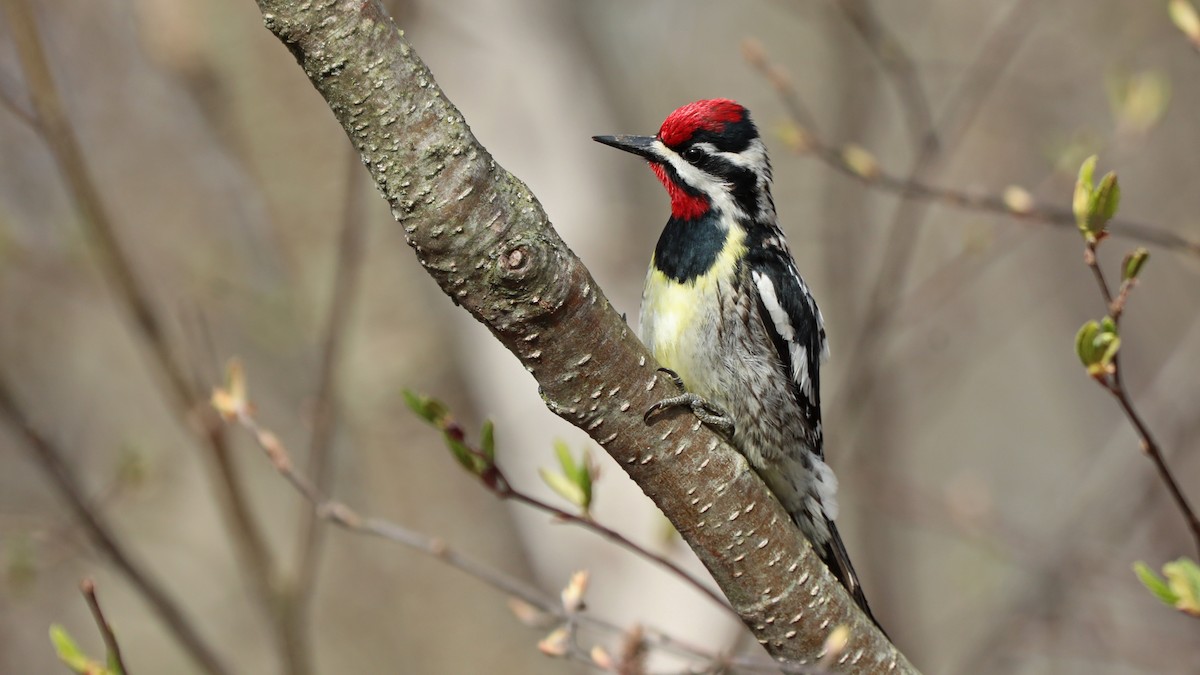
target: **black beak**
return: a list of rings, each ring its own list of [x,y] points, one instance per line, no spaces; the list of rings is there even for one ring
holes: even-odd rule
[[[653,146],[657,139],[653,136],[619,135],[614,136],[593,136],[593,140],[598,142],[642,157],[653,162],[661,162],[662,160],[655,152]]]

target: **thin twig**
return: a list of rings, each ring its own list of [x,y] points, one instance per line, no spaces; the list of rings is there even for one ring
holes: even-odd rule
[[[870,399],[879,395],[880,382],[876,378],[879,366],[880,343],[889,333],[889,322],[906,286],[919,241],[920,227],[926,222],[932,200],[915,198],[924,195],[918,189],[895,190],[903,197],[895,208],[882,247],[883,257],[872,275],[867,305],[846,349],[854,355],[834,398],[831,409],[848,411],[851,431],[839,456],[846,462],[856,450],[866,447],[883,447],[877,443],[864,442],[862,435],[870,432],[878,436],[890,423],[888,410],[874,410],[871,425],[858,424],[854,419],[867,413]],[[948,97],[932,129],[941,139],[941,144],[922,143],[903,178],[888,176],[888,181],[880,183],[882,172],[875,158],[834,148],[803,129],[798,130],[797,147],[811,150],[829,166],[874,185],[925,187],[949,158],[1028,31],[1015,30],[1025,22],[1029,0],[1014,0],[995,29],[984,39],[977,55],[960,76],[959,84]],[[883,533],[871,532],[864,538],[868,559],[889,560],[896,556],[889,537]],[[903,465],[903,458],[895,451],[881,454],[874,460],[895,466]],[[776,83],[787,78],[770,78],[782,98],[799,99],[794,91],[782,92]],[[883,585],[874,593],[883,596],[883,605],[887,606],[889,586]],[[760,68],[777,69],[763,59]],[[803,119],[793,121],[803,127]]]
[[[444,415],[437,419],[428,420],[444,434],[447,439],[452,439],[481,463],[473,473],[479,477],[483,486],[499,498],[518,502],[549,514],[560,521],[570,523],[591,531],[673,574],[711,600],[740,621],[741,617],[718,592],[708,587],[674,562],[643,547],[619,532],[597,522],[584,507],[583,514],[570,512],[517,489],[490,454],[466,441],[467,433],[450,415]]]
[[[0,106],[9,111],[13,116],[36,132],[39,132],[39,123],[35,115],[10,97],[7,92],[0,91]]]
[[[570,512],[543,501],[535,497],[512,488],[507,479],[503,479],[503,486],[493,491],[502,498],[515,501],[552,515],[556,519],[576,525],[593,532],[644,559],[666,570],[710,599],[718,606],[740,621],[741,617],[737,613],[719,593],[707,586],[676,563],[643,547],[619,532],[601,524],[592,518]]]
[[[835,4],[852,28],[858,33],[890,80],[900,101],[912,141],[916,147],[928,146],[936,148],[939,144],[928,99],[919,79],[914,61],[897,37],[882,22],[869,0],[835,0]]]
[[[308,477],[296,469],[289,452],[277,435],[259,425],[246,406],[233,412],[235,420],[250,432],[274,469],[307,501],[319,518],[351,532],[375,537],[401,545],[429,556],[535,608],[558,621],[567,621],[570,617],[559,601],[525,582],[509,576],[490,566],[460,553],[443,539],[418,532],[386,519],[362,515],[344,503],[325,496]],[[646,640],[651,644],[680,656],[700,659],[719,666],[732,666],[754,672],[780,672],[806,674],[817,672],[813,668],[792,664],[782,664],[765,661],[760,658],[732,657],[718,655],[654,629],[645,629]],[[586,614],[576,614],[573,620],[610,633],[622,633],[626,630],[615,623]],[[547,510],[555,514],[555,507],[549,506]]]
[[[240,567],[249,574],[250,583],[279,640],[281,651],[286,645],[275,603],[274,574],[275,566],[265,540],[254,519],[221,425],[210,410],[199,404],[202,398],[190,385],[187,374],[174,357],[165,330],[121,240],[87,164],[55,84],[37,25],[27,0],[4,0],[10,31],[33,107],[38,129],[59,168],[78,209],[81,220],[100,252],[104,273],[124,305],[150,353],[180,423],[195,433],[208,447],[206,464],[214,471],[213,480],[228,530],[245,564]]]
[[[80,582],[80,589],[84,596],[105,644],[109,663],[114,663],[122,675],[128,675],[129,671],[124,663],[119,644],[116,638],[115,634],[100,605],[96,593],[95,582],[90,578],[86,578]]]
[[[214,649],[208,645],[186,616],[183,610],[151,574],[133,559],[115,533],[103,518],[101,511],[86,494],[82,484],[60,450],[37,431],[10,391],[5,380],[0,377],[0,411],[7,423],[23,436],[30,458],[38,465],[62,498],[66,501],[92,542],[129,582],[157,615],[171,634],[198,665],[207,673],[219,675],[232,672],[224,665]]]
[[[333,477],[332,449],[338,414],[336,377],[350,315],[358,285],[366,231],[363,213],[362,184],[366,173],[357,152],[350,148],[347,153],[345,193],[343,199],[343,214],[332,291],[323,332],[316,394],[312,409],[312,431],[310,439],[307,470],[319,492],[329,493]],[[308,618],[315,589],[325,531],[319,524],[316,513],[311,509],[305,509],[301,516],[296,575],[288,590],[284,613],[285,630],[293,650],[302,651],[310,641],[306,637]]]
[[[1077,228],[1074,212],[1056,204],[1018,203],[997,194],[973,192],[937,185],[916,178],[900,176],[875,162],[867,171],[848,162],[846,151],[822,138],[810,111],[779,67],[766,60],[756,43],[746,47],[747,61],[761,71],[775,90],[785,111],[799,127],[799,137],[795,142],[796,152],[810,154],[830,168],[867,186],[907,198],[933,202],[949,207],[1008,216],[1022,222],[1036,223],[1069,229]],[[1200,257],[1200,240],[1194,240],[1158,226],[1122,218],[1115,218],[1109,222],[1108,231],[1113,235],[1148,244],[1152,244],[1174,252]]]
[[[1165,460],[1161,448],[1133,404],[1123,381],[1123,371],[1120,366],[1120,354],[1119,349],[1111,361],[1111,370],[1096,377],[1097,381],[1115,398],[1139,437],[1141,450],[1154,464],[1157,472],[1167,488],[1178,509],[1183,516],[1200,555],[1200,521]],[[1101,268],[1096,251],[1098,242],[1088,241],[1085,245],[1085,262],[1092,272],[1105,303],[1109,315],[1118,329],[1123,313],[1126,299],[1135,282],[1130,280],[1123,281],[1118,294],[1114,296]]]

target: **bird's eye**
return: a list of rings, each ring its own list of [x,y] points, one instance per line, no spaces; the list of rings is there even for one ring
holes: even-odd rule
[[[692,146],[683,152],[683,157],[690,162],[694,162],[702,159],[705,155],[704,151],[696,146]]]

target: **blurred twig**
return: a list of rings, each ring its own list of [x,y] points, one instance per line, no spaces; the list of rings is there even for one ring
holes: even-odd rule
[[[958,143],[1014,53],[1028,35],[1030,0],[1013,0],[1002,19],[983,41],[978,53],[959,78],[959,86],[950,93],[931,131],[941,137],[941,143],[922,143],[904,178],[885,175],[874,157],[856,145],[837,150],[800,128],[792,142],[797,148],[811,150],[829,166],[865,181],[869,185],[889,187],[903,197],[893,214],[882,249],[883,257],[873,274],[867,307],[847,350],[853,355],[831,409],[848,411],[851,432],[839,457],[846,462],[857,448],[882,446],[864,441],[861,434],[874,433],[878,438],[886,434],[889,409],[873,411],[870,426],[855,421],[868,411],[869,392],[879,397],[881,385],[877,378],[882,342],[889,333],[888,322],[904,291],[919,238],[919,227],[926,219],[933,199],[916,199],[938,193],[926,187]],[[868,547],[868,559],[893,560],[898,556],[885,532],[869,532],[863,540]],[[805,109],[786,77],[768,77],[789,111]],[[898,466],[904,459],[895,451],[876,453],[875,461]],[[769,75],[780,71],[761,54],[751,63]],[[885,585],[878,592],[887,607],[889,586]],[[803,128],[804,117],[793,121]]]
[[[16,118],[28,126],[36,132],[39,128],[38,121],[34,114],[18,103],[9,96],[9,92],[4,91],[0,88],[0,106],[7,110]]]
[[[225,521],[256,595],[275,630],[285,660],[293,661],[293,654],[289,652],[276,604],[273,560],[265,540],[255,522],[220,423],[189,384],[187,373],[173,355],[167,334],[157,316],[149,294],[138,276],[89,170],[54,81],[36,22],[27,0],[3,0],[9,26],[34,111],[36,126],[59,168],[80,213],[80,219],[100,253],[105,274],[152,355],[152,360],[164,382],[166,392],[182,423],[208,446],[207,465],[215,471],[214,481]]]
[[[666,570],[710,599],[740,621],[741,617],[719,593],[707,586],[676,563],[643,547],[619,532],[597,522],[590,514],[590,495],[594,472],[586,458],[581,462],[588,486],[588,496],[575,505],[581,507],[581,513],[570,512],[515,488],[494,458],[494,440],[483,441],[478,445],[468,444],[466,430],[459,425],[440,402],[413,396],[409,406],[419,415],[442,433],[461,464],[480,480],[481,484],[499,498],[518,502],[548,514],[560,521],[577,525],[593,532],[638,556]],[[490,427],[486,435],[493,439]]]
[[[501,473],[501,483],[491,490],[501,498],[516,501],[553,516],[557,520],[577,525],[593,532],[644,559],[666,570],[710,599],[718,606],[740,621],[740,616],[734,611],[725,598],[693,576],[676,563],[643,547],[619,532],[601,524],[592,518],[567,511],[514,488]]]
[[[900,100],[905,119],[914,145],[919,148],[925,146],[937,148],[938,140],[928,99],[922,86],[913,60],[901,42],[881,20],[869,0],[834,0],[835,5],[853,29],[858,33],[890,80]]]
[[[125,577],[158,616],[169,632],[206,673],[221,675],[231,672],[193,626],[180,607],[150,573],[133,560],[123,544],[101,515],[101,511],[86,494],[85,489],[61,450],[40,434],[17,402],[4,378],[0,378],[0,416],[23,437],[30,457],[50,480],[60,497],[65,500],[93,543]]]
[[[850,147],[838,147],[821,137],[813,116],[780,67],[766,59],[758,45],[750,43],[746,49],[748,62],[761,71],[775,90],[785,110],[798,127],[795,137],[787,139],[798,152],[811,154],[830,168],[867,186],[904,197],[968,210],[1008,216],[1022,221],[1073,229],[1077,226],[1071,209],[1054,204],[1039,204],[1025,193],[996,194],[973,192],[943,186],[888,171],[873,156],[860,154],[857,161]],[[1175,252],[1200,257],[1200,243],[1159,226],[1115,217],[1108,226],[1111,233],[1137,242],[1155,245]],[[1011,194],[1020,194],[1016,200]]]
[[[1200,554],[1200,521],[1165,460],[1160,446],[1132,402],[1123,381],[1123,372],[1120,366],[1120,350],[1113,355],[1111,367],[1107,372],[1101,372],[1094,377],[1117,401],[1140,439],[1142,452],[1150,458],[1177,507],[1183,516]],[[1127,278],[1123,280],[1118,292],[1114,295],[1103,273],[1097,255],[1098,241],[1090,240],[1085,243],[1085,262],[1091,271],[1106,305],[1108,315],[1118,329],[1129,293],[1136,283],[1136,278]]]
[[[80,589],[86,600],[95,622],[105,644],[109,663],[116,666],[120,675],[128,675],[129,672],[122,658],[120,647],[114,632],[99,603],[94,582],[91,578],[85,578],[80,585]]]
[[[317,517],[353,533],[372,536],[398,544],[436,559],[532,607],[557,621],[573,621],[611,633],[624,634],[626,629],[609,621],[586,614],[569,612],[560,601],[518,579],[509,576],[493,567],[463,555],[441,538],[424,534],[388,520],[360,514],[344,503],[326,497],[309,478],[296,469],[290,454],[277,435],[259,425],[251,413],[252,406],[240,395],[230,396],[218,391],[230,405],[221,405],[222,412],[249,431],[275,470],[288,481],[313,510]],[[776,663],[757,658],[730,657],[714,653],[653,629],[643,629],[647,643],[680,656],[701,659],[713,667],[703,672],[725,672],[730,666],[746,672],[780,672],[812,675],[825,671],[801,665]],[[556,515],[573,516],[550,505],[538,503],[530,505]],[[566,652],[588,663],[593,662],[580,650]]]
[[[332,446],[337,423],[338,407],[336,390],[338,366],[351,311],[357,290],[365,237],[362,188],[366,174],[359,155],[352,148],[347,151],[346,180],[342,221],[332,290],[325,322],[318,373],[317,391],[312,410],[312,430],[309,447],[308,471],[318,492],[328,494],[333,477]],[[296,651],[304,649],[309,612],[315,588],[325,528],[319,527],[317,513],[311,509],[304,509],[302,515],[297,570],[285,601],[285,630]]]

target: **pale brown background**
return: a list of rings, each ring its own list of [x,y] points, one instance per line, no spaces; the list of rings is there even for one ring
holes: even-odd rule
[[[914,146],[893,84],[832,0],[613,2],[446,0],[395,5],[409,37],[496,159],[529,183],[619,310],[635,317],[642,274],[667,206],[659,188],[640,163],[589,141],[596,133],[651,133],[672,108],[697,98],[727,96],[751,108],[774,154],[777,205],[800,267],[822,304],[833,348],[824,379],[828,454],[842,484],[842,531],[880,617],[906,654],[927,673],[1184,673],[1200,669],[1197,623],[1158,605],[1129,573],[1132,561],[1161,562],[1195,552],[1115,403],[1087,380],[1071,350],[1075,329],[1103,310],[1073,231],[935,205],[918,230],[913,270],[872,357],[867,398],[839,399],[879,264],[898,200],[786,151],[779,134],[787,115],[768,83],[741,58],[741,41],[754,36],[787,71],[831,142],[860,142],[898,174],[910,164]],[[333,117],[248,0],[36,0],[36,9],[54,71],[91,168],[179,352],[214,384],[226,357],[244,358],[262,421],[298,451],[306,446],[318,351],[346,188],[348,144]],[[0,368],[45,434],[67,449],[121,535],[240,673],[278,673],[276,652],[239,574],[194,442],[170,413],[139,340],[105,283],[47,148],[18,117],[0,108]],[[582,441],[539,404],[533,382],[424,276],[369,181],[360,181],[369,241],[340,371],[335,495],[359,508],[443,537],[463,551],[555,590],[579,566],[593,569],[592,610],[628,623],[644,620],[713,647],[737,642],[737,628],[669,578],[631,562],[587,534],[547,525],[545,517],[500,505],[460,471],[431,432],[404,410],[399,391],[408,387],[447,399],[472,429],[485,415],[497,419],[500,460],[518,483],[535,491],[554,437]],[[1018,183],[1046,201],[1068,205],[1077,161],[1092,150],[1121,175],[1123,215],[1200,238],[1200,58],[1165,18],[1164,2],[1024,2],[1017,48],[961,137],[944,147],[934,183],[993,193]],[[317,592],[313,644],[320,673],[566,673],[574,667],[536,653],[537,632],[513,620],[501,595],[454,571],[398,547],[337,532],[328,541]],[[193,668],[121,577],[90,549],[10,429],[0,427],[0,547],[8,572],[0,587],[0,674],[56,672],[46,627],[61,621],[94,654],[102,649],[75,584],[93,574],[134,673],[187,673]],[[1124,323],[1126,380],[1193,499],[1200,499],[1199,260],[1151,248],[1153,256]],[[909,52],[936,114],[1011,3],[955,0],[877,0],[880,17]],[[290,559],[299,501],[240,432],[234,434],[256,515],[283,559]],[[605,462],[596,515],[656,549],[688,559],[616,466]],[[1172,96],[1161,122],[1145,133],[1120,128],[1110,109],[1105,78],[1148,69],[1169,80]],[[0,94],[29,108],[7,27],[0,23]],[[1104,246],[1110,269],[1133,243],[1118,238]],[[130,457],[142,468],[140,481],[113,482]]]

